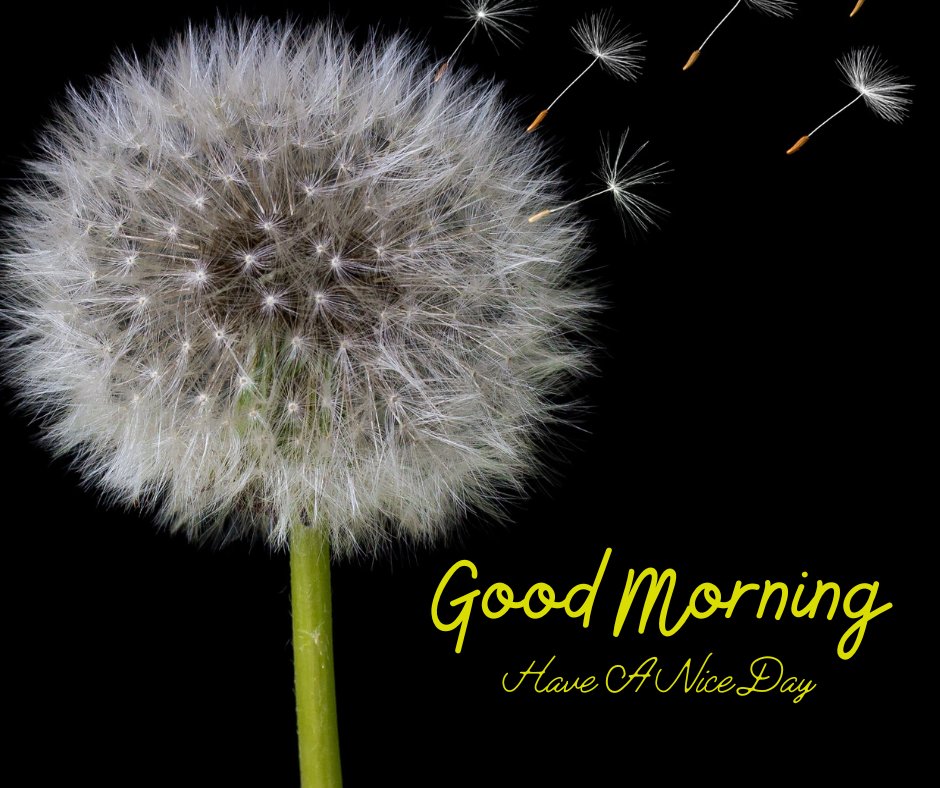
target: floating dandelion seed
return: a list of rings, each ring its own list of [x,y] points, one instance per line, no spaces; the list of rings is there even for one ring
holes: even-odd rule
[[[601,144],[601,168],[598,175],[605,188],[580,199],[549,209],[542,210],[529,217],[529,223],[536,223],[550,215],[567,210],[589,200],[610,194],[623,218],[631,221],[644,230],[656,224],[659,217],[664,213],[663,209],[635,191],[639,187],[660,183],[664,174],[668,172],[664,163],[648,167],[638,167],[636,161],[649,143],[645,142],[628,156],[624,156],[629,132],[624,132],[615,150],[607,141]]]
[[[463,6],[465,13],[462,17],[471,21],[471,26],[451,54],[439,67],[435,73],[434,82],[439,82],[449,68],[452,62],[464,44],[480,26],[493,42],[495,33],[516,45],[519,41],[518,35],[526,29],[516,21],[518,17],[524,16],[531,11],[531,7],[520,5],[518,0],[463,0]]]
[[[738,0],[735,4],[708,35],[700,46],[691,55],[683,68],[683,72],[690,69],[699,58],[705,46],[717,31],[742,3],[751,8],[774,16],[786,18],[792,16],[796,8],[794,0]]]
[[[632,36],[616,22],[609,11],[589,15],[572,28],[572,32],[583,50],[593,58],[589,65],[563,90],[545,110],[541,111],[527,129],[529,133],[539,127],[555,104],[583,77],[598,63],[616,77],[629,81],[635,80],[639,75],[643,59],[640,53],[644,42]]]
[[[30,177],[12,193],[3,260],[8,297],[4,361],[22,402],[39,417],[47,443],[59,452],[74,452],[77,469],[113,501],[148,506],[168,525],[194,538],[259,535],[277,548],[290,545],[296,688],[302,781],[305,788],[339,786],[330,613],[330,553],[377,551],[396,536],[428,541],[446,536],[467,508],[500,515],[506,496],[519,493],[532,472],[546,430],[563,419],[567,384],[589,366],[580,338],[594,301],[573,275],[585,252],[584,228],[575,216],[535,228],[525,220],[532,205],[557,203],[557,177],[538,141],[515,133],[510,110],[495,87],[457,75],[429,91],[427,58],[407,38],[371,39],[363,49],[330,24],[304,29],[274,23],[220,24],[190,31],[145,59],[123,58],[83,96],[74,91],[45,133]]]
[[[838,66],[848,84],[859,94],[808,134],[800,138],[787,152],[789,156],[800,150],[816,132],[857,102],[863,100],[873,112],[883,119],[898,123],[902,122],[907,114],[907,109],[911,101],[907,94],[914,88],[879,56],[878,52],[873,46],[853,50],[838,61]]]
[[[850,18],[855,16],[861,9],[865,2],[865,0],[858,0],[854,8],[850,14]]]

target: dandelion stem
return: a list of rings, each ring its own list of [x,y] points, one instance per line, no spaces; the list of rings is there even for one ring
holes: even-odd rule
[[[589,65],[556,97],[548,107],[546,111],[551,110],[554,106],[578,81],[597,63],[599,58],[595,57]]]
[[[710,33],[703,42],[698,49],[699,52],[703,49],[710,39],[725,22],[729,18],[742,2],[742,0],[738,0],[735,4]]]
[[[440,66],[437,70],[434,77],[434,82],[436,83],[440,81],[449,68],[452,61],[456,56],[463,45],[476,28],[479,20],[475,21],[460,41],[453,52]]]
[[[859,95],[835,113],[818,126],[807,136],[811,136],[817,132],[831,121],[858,101],[864,98],[864,94],[859,94]]]
[[[330,549],[325,529],[298,527],[293,530],[290,553],[294,667],[301,782],[302,788],[341,788],[341,777],[333,660],[330,566]]]
[[[808,134],[800,138],[787,152],[789,156],[801,149],[809,140],[812,136],[827,124],[858,101],[864,98],[864,94],[860,94],[855,98],[827,119]]]
[[[478,21],[473,23],[464,36],[455,48],[451,55],[447,58],[446,63],[450,63],[456,56],[463,45],[467,40],[471,34],[477,27]]]
[[[600,58],[595,57],[587,67],[557,96],[545,110],[542,110],[532,123],[527,127],[526,131],[530,133],[536,129],[543,121],[549,112],[562,97],[597,63]]]
[[[559,207],[555,211],[567,209],[584,202],[601,196],[611,192],[613,188],[606,188],[571,202]]]
[[[854,17],[861,9],[864,4],[865,0],[858,0],[858,1],[852,12],[850,13],[850,17]]]
[[[529,223],[534,223],[539,221],[547,216],[557,212],[566,210],[586,201],[590,200],[611,192],[613,189],[609,187],[602,190],[552,209],[546,209],[532,215],[528,220]]]

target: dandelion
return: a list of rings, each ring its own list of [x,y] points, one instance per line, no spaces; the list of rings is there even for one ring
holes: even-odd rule
[[[468,508],[499,515],[507,495],[519,493],[538,461],[538,446],[548,426],[563,419],[567,384],[589,366],[580,337],[594,298],[573,276],[585,252],[583,228],[576,217],[535,227],[525,220],[533,205],[557,202],[557,178],[540,144],[514,133],[510,111],[496,88],[459,75],[430,89],[427,60],[409,39],[373,39],[362,49],[329,23],[308,29],[268,23],[223,24],[190,31],[146,58],[124,57],[84,95],[74,91],[45,132],[29,180],[12,194],[3,260],[9,296],[4,354],[8,376],[56,452],[72,452],[79,472],[115,502],[147,506],[164,524],[193,538],[258,536],[277,548],[290,546],[298,725],[303,786],[339,785],[330,610],[330,554],[376,551],[396,536],[428,541],[445,537]]]
[[[889,121],[899,123],[905,119],[911,101],[907,94],[914,88],[881,58],[874,46],[853,50],[838,61],[838,66],[848,84],[858,93],[856,97],[824,121],[811,132],[798,140],[787,152],[789,156],[800,150],[810,139],[813,135],[842,113],[859,101],[863,101],[878,116]]]
[[[861,9],[865,2],[865,0],[858,0],[854,8],[850,14],[850,18],[855,16]]]
[[[609,11],[589,15],[572,28],[572,32],[583,51],[593,58],[589,64],[535,119],[527,128],[527,132],[532,132],[541,125],[550,111],[569,90],[596,65],[598,64],[616,77],[628,81],[634,81],[639,75],[643,59],[640,53],[644,42],[630,35],[625,28],[620,26]]]
[[[601,147],[601,167],[598,176],[605,188],[574,201],[549,209],[543,209],[528,218],[529,223],[536,223],[551,215],[568,210],[586,201],[610,194],[622,217],[631,221],[641,229],[645,230],[656,224],[658,217],[664,212],[660,207],[636,192],[636,188],[660,183],[663,175],[668,171],[663,163],[647,167],[638,167],[636,161],[649,143],[644,142],[632,154],[624,156],[629,132],[624,132],[615,150],[606,140]]]
[[[495,33],[516,45],[519,41],[518,34],[525,31],[516,18],[531,12],[531,8],[519,5],[518,0],[463,0],[464,17],[471,22],[471,26],[451,54],[439,67],[435,73],[434,82],[440,81],[464,44],[478,28],[482,28],[493,42]]]
[[[707,36],[698,49],[694,50],[683,68],[683,72],[690,69],[699,58],[705,46],[715,33],[742,4],[753,9],[773,16],[785,18],[792,16],[795,10],[795,2],[791,0],[737,0],[734,5]]]

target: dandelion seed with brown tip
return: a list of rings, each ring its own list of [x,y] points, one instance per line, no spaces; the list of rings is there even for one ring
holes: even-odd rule
[[[583,50],[594,58],[589,65],[559,94],[545,110],[541,111],[525,131],[531,132],[539,127],[550,111],[569,90],[598,63],[616,77],[633,82],[639,75],[643,59],[640,51],[645,43],[630,34],[614,18],[609,11],[589,15],[572,28],[572,32]]]
[[[906,116],[911,99],[907,96],[914,86],[905,82],[887,62],[882,59],[874,47],[868,47],[853,50],[838,61],[838,65],[848,84],[859,94],[808,134],[802,137],[786,152],[789,156],[803,148],[815,133],[859,101],[864,101],[872,111],[885,120],[898,123],[902,122]]]
[[[636,161],[649,143],[644,142],[631,154],[624,156],[629,132],[624,132],[615,150],[607,140],[601,144],[601,168],[598,175],[605,188],[574,201],[552,208],[542,210],[529,217],[529,223],[535,223],[555,213],[566,211],[582,203],[607,194],[611,195],[623,219],[631,221],[643,231],[657,224],[658,218],[665,212],[657,205],[635,191],[638,187],[660,183],[663,175],[668,171],[664,163],[646,167],[637,166]]]
[[[778,17],[791,17],[795,10],[795,3],[791,0],[738,0],[735,4],[708,35],[703,42],[691,55],[683,68],[683,72],[690,69],[699,58],[705,46],[712,37],[742,3],[751,8]]]

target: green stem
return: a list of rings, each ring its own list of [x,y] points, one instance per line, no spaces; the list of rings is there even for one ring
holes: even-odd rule
[[[297,526],[293,531],[290,553],[294,667],[301,782],[302,788],[341,788],[341,777],[333,657],[329,539],[326,529]]]

